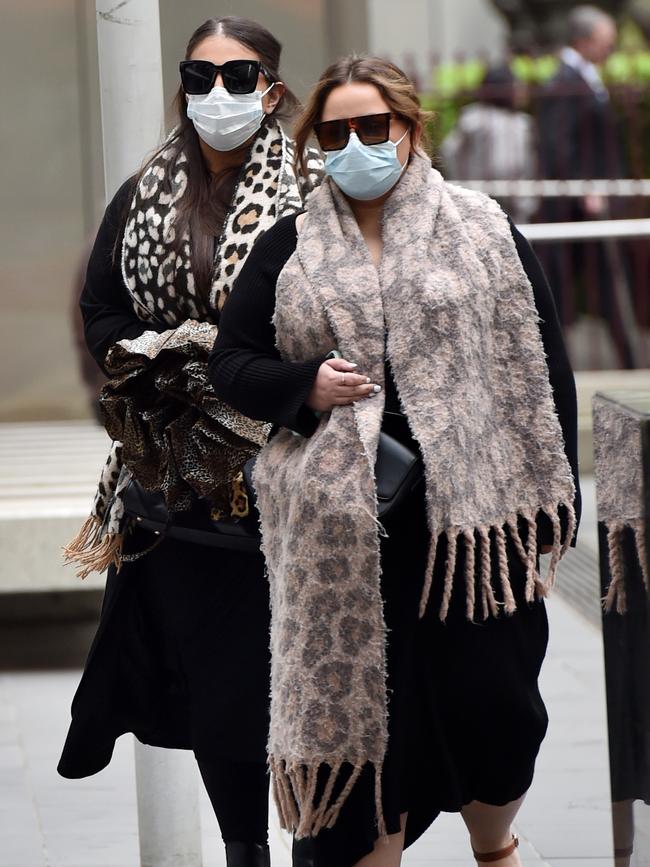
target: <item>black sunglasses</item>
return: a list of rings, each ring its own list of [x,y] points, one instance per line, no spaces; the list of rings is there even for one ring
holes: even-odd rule
[[[343,149],[348,144],[350,131],[354,130],[363,144],[368,145],[380,144],[388,141],[390,134],[390,120],[395,115],[391,112],[381,113],[322,122],[314,124],[314,130],[322,151],[330,151]]]
[[[260,61],[250,60],[230,60],[220,66],[206,60],[185,60],[180,63],[180,75],[183,88],[187,95],[203,95],[208,93],[213,89],[217,76],[221,73],[223,85],[230,94],[247,94],[256,91],[260,71],[271,84],[275,80]]]

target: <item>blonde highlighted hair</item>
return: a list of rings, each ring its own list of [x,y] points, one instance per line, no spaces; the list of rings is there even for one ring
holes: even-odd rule
[[[393,63],[379,57],[351,55],[337,60],[324,71],[312,90],[296,125],[294,136],[299,167],[304,175],[306,171],[305,146],[313,133],[314,125],[321,120],[324,105],[330,93],[337,87],[353,82],[367,83],[375,86],[392,112],[398,116],[408,125],[412,142],[414,133],[419,130],[421,137],[415,148],[419,153],[430,155],[431,145],[427,127],[434,115],[422,108],[414,85],[405,73]]]

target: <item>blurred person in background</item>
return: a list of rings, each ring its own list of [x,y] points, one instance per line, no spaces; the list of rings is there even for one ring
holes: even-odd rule
[[[282,827],[294,831],[294,864],[306,867],[398,867],[403,849],[421,836],[441,811],[461,811],[478,864],[521,865],[511,826],[533,778],[536,757],[547,728],[547,713],[537,685],[549,634],[543,597],[550,588],[559,558],[573,544],[580,511],[575,387],[547,282],[528,244],[497,203],[482,194],[448,183],[432,168],[423,137],[428,120],[413,85],[399,68],[377,57],[341,58],[321,74],[294,134],[299,153],[314,132],[324,153],[327,178],[309,199],[306,213],[279,220],[247,258],[221,322],[208,369],[217,395],[251,417],[273,422],[278,429],[257,458],[254,480],[272,597],[272,663],[269,759]],[[377,500],[390,441],[389,463],[406,493],[386,516]],[[293,367],[321,355],[308,391],[294,380]],[[417,478],[403,479],[394,462],[403,448],[415,463]],[[548,571],[542,578],[538,553],[550,553]],[[293,405],[292,420],[281,408]]]
[[[109,567],[101,619],[72,708],[72,720],[58,769],[64,777],[77,778],[97,773],[110,762],[116,738],[129,731],[149,745],[193,750],[224,839],[228,867],[269,867],[268,833],[268,777],[266,763],[269,678],[269,596],[262,555],[206,545],[214,519],[245,519],[250,507],[238,470],[265,441],[269,428],[243,416],[216,400],[207,383],[207,357],[233,282],[256,241],[282,216],[302,210],[304,198],[319,180],[322,162],[316,151],[306,153],[304,174],[294,172],[294,147],[278,120],[298,104],[278,72],[282,45],[265,28],[247,19],[227,17],[207,21],[192,34],[180,70],[176,124],[169,137],[138,174],[124,183],[108,206],[91,254],[80,304],[88,349],[109,379],[100,399],[107,429],[115,442],[103,471],[92,514],[66,552],[83,575]],[[143,530],[125,513],[125,494],[134,483],[168,510],[176,524],[194,532],[196,543]],[[295,391],[308,393],[317,363],[294,366]],[[174,798],[174,792],[159,792],[160,798]]]
[[[554,77],[540,94],[538,112],[538,130],[540,171],[543,178],[584,180],[621,178],[626,175],[618,119],[598,69],[614,50],[617,39],[617,26],[611,16],[595,6],[583,5],[573,9],[567,18],[567,43],[559,53],[560,65]],[[634,367],[629,333],[625,326],[623,310],[629,305],[626,271],[619,248],[613,242],[545,244],[542,255],[563,325],[571,325],[580,311],[602,317],[608,325],[622,368]],[[578,197],[546,198],[539,217],[544,222],[570,222],[611,218],[613,214],[607,197],[591,193]]]
[[[462,108],[455,126],[441,145],[441,164],[446,178],[452,180],[504,180],[535,179],[537,175],[537,148],[534,139],[532,118],[521,109],[525,102],[525,86],[517,80],[507,65],[488,68],[478,91],[476,100]],[[534,197],[498,197],[498,201],[515,222],[530,222],[539,204]]]
[[[617,27],[611,16],[594,6],[578,6],[569,13],[567,24],[567,44],[559,53],[560,64],[558,70],[542,95],[539,118],[540,160],[543,177],[551,179],[592,179],[620,177],[623,167],[616,119],[608,93],[597,67],[605,61],[614,50],[617,38]],[[581,215],[585,220],[604,216],[607,209],[606,199],[601,196],[588,195],[576,201],[573,213]]]

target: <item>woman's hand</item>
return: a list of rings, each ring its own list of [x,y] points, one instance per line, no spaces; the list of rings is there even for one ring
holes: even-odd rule
[[[368,377],[353,372],[357,365],[340,358],[333,358],[325,361],[320,367],[312,388],[306,401],[307,406],[315,411],[326,412],[331,410],[333,406],[351,404],[360,399],[373,396],[381,391],[381,386],[372,384]]]

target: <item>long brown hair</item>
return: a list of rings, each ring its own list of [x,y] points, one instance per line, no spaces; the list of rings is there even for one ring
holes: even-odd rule
[[[360,82],[375,85],[390,109],[408,125],[412,143],[414,132],[420,131],[421,137],[416,149],[422,153],[430,153],[430,139],[426,127],[434,115],[422,109],[415,87],[405,73],[393,63],[379,57],[351,55],[337,60],[325,70],[312,90],[303,111],[298,120],[294,134],[298,164],[302,172],[306,173],[305,158],[305,148],[315,125],[321,118],[324,105],[330,93],[337,87],[352,82]]]
[[[231,201],[235,185],[241,171],[241,166],[230,166],[215,176],[209,171],[202,156],[198,135],[191,120],[187,117],[187,103],[183,89],[180,85],[173,101],[176,118],[173,133],[147,161],[138,176],[139,181],[150,162],[171,146],[173,154],[183,152],[187,159],[188,182],[186,191],[178,204],[173,249],[180,253],[183,236],[188,229],[191,236],[190,253],[197,294],[205,300],[209,297],[214,257],[214,237],[219,235]],[[282,48],[281,43],[263,26],[251,20],[234,15],[207,19],[191,36],[186,47],[185,59],[189,59],[199,44],[209,37],[217,34],[233,39],[255,52],[268,71],[273,81],[281,81],[279,69]],[[300,103],[290,89],[286,88],[273,113],[274,117],[287,118],[293,116]],[[173,155],[164,165],[163,187],[171,188],[175,161]]]

